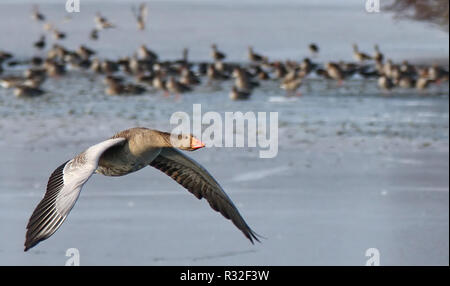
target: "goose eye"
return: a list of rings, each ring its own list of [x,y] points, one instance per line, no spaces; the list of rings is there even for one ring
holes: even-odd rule
[[[178,135],[178,140],[181,140],[182,139],[182,135]]]

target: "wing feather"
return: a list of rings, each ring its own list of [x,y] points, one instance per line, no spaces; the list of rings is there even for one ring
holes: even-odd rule
[[[192,159],[175,149],[171,148],[163,148],[160,154],[149,164],[165,173],[185,188],[199,199],[205,198],[208,202],[212,209],[221,213],[225,218],[230,219],[237,228],[241,230],[248,239],[254,244],[254,240],[259,241],[258,236],[247,224],[231,200],[214,178],[209,173],[206,169]]]
[[[104,152],[111,147],[119,144],[126,140],[125,138],[116,138],[107,140],[95,145],[58,167],[51,175],[48,182],[46,192],[43,198],[35,209],[27,225],[27,229],[25,245],[25,251],[51,236],[60,226],[64,221],[75,203],[85,182],[90,178],[97,168],[99,159]]]

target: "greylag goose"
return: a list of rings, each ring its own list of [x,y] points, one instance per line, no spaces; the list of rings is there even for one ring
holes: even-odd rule
[[[280,88],[286,90],[287,96],[290,96],[294,94],[301,85],[302,83],[302,78],[298,76],[295,76],[291,78],[287,76],[287,78],[281,83]],[[299,92],[296,93],[297,96],[301,96],[301,93]]]
[[[39,88],[29,86],[25,85],[18,85],[20,86],[16,86],[14,90],[14,95],[18,97],[36,97],[41,95],[45,92]]]
[[[398,87],[405,88],[410,88],[414,87],[416,83],[414,79],[411,76],[407,75],[403,75],[395,81],[394,82]]]
[[[145,29],[145,25],[148,13],[147,5],[145,3],[141,3],[139,6],[139,8],[137,10],[133,5],[132,10],[132,11],[136,19],[138,30],[143,30]]]
[[[41,50],[45,47],[46,44],[45,39],[45,35],[41,35],[40,39],[32,45],[38,49]]]
[[[250,98],[251,92],[247,90],[241,90],[239,89],[235,86],[233,86],[231,91],[229,95],[230,99],[235,100],[246,100]]]
[[[318,44],[312,43],[311,44],[310,43],[308,47],[309,49],[309,50],[313,56],[317,55],[319,51],[319,47],[316,45]]]
[[[329,63],[326,64],[326,70],[329,77],[333,79],[338,81],[341,86],[341,84],[345,77],[345,73],[344,72],[338,64],[329,62]]]
[[[192,91],[192,88],[188,85],[182,83],[178,81],[173,77],[170,77],[167,82],[166,85],[168,91],[177,95],[187,92]]]
[[[96,54],[97,53],[93,50],[83,45],[81,45],[75,52],[83,59],[88,59],[92,56]]]
[[[52,34],[54,39],[57,40],[61,40],[66,38],[66,34],[65,33],[60,31],[56,29],[53,29]]]
[[[155,61],[159,60],[158,59],[158,55],[153,51],[149,49],[144,45],[143,46],[142,44],[138,50],[139,59],[140,58],[144,60]]]
[[[34,5],[32,12],[31,18],[36,21],[43,21],[45,20],[45,16],[40,12],[38,6],[36,5]]]
[[[180,184],[199,199],[205,198],[208,202],[212,209],[221,213],[225,218],[230,219],[239,230],[252,242],[259,241],[258,236],[247,224],[231,200],[218,183],[205,168],[178,150],[193,151],[201,148],[206,145],[191,135],[176,135],[146,128],[133,128],[116,133],[112,138],[94,145],[57,168],[50,176],[45,195],[33,212],[27,225],[26,240],[24,246],[26,251],[55,233],[64,221],[77,200],[83,186],[95,172],[107,176],[122,176],[139,170],[149,165],[165,173]]]
[[[196,75],[195,75],[193,71],[191,71],[187,66],[183,67],[181,71],[181,75],[180,82],[185,85],[197,85],[201,83],[201,82],[200,78]]]
[[[363,62],[367,60],[371,60],[372,58],[372,57],[364,53],[359,51],[358,46],[355,44],[353,44],[353,55],[354,59],[358,61],[359,62]]]
[[[101,12],[97,12],[95,17],[94,20],[97,27],[97,29],[101,30],[103,29],[114,28],[115,26],[104,17],[99,13]]]
[[[253,51],[253,47],[251,46],[250,46],[248,48],[248,57],[251,62],[260,62],[264,60],[264,57],[262,55],[258,54]]]
[[[211,53],[212,58],[216,61],[220,61],[226,58],[226,55],[222,52],[221,52],[217,49],[217,45],[216,44],[212,44],[211,47],[212,50]]]
[[[416,83],[416,89],[420,90],[424,90],[425,89],[429,86],[432,81],[425,75],[421,75],[417,78]]]
[[[384,58],[384,55],[380,52],[379,47],[376,43],[374,46],[375,53],[373,57],[374,60],[379,63],[382,63]]]
[[[378,78],[378,86],[382,89],[387,90],[391,90],[394,86],[394,85],[391,79],[384,75],[383,75]]]
[[[91,31],[89,35],[89,38],[92,40],[98,40],[99,36],[98,34],[98,30],[99,29],[95,28],[92,30]]]

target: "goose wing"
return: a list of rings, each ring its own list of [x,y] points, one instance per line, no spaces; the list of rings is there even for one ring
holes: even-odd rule
[[[37,206],[28,222],[26,235],[25,250],[26,251],[41,241],[46,239],[52,235],[61,225],[74,205],[84,184],[90,178],[97,168],[100,156],[108,149],[113,146],[123,143],[127,139],[123,138],[117,138],[113,139],[109,139],[93,146],[60,166],[52,173],[49,179],[44,197]]]
[[[254,240],[259,241],[258,236],[247,224],[240,214],[238,210],[230,199],[215,179],[210,175],[208,171],[199,164],[179,151],[173,148],[163,148],[160,153],[150,164],[152,166],[165,173],[180,184],[199,199],[205,198],[208,202],[212,209],[221,213],[226,218],[231,220],[237,228],[241,230],[248,239],[254,244]]]

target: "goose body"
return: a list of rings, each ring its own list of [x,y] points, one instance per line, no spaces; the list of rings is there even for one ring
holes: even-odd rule
[[[25,251],[51,236],[62,224],[77,200],[83,186],[94,173],[110,176],[123,176],[141,169],[149,165],[165,173],[180,184],[199,199],[205,198],[213,210],[220,212],[226,218],[231,220],[237,228],[241,230],[251,242],[259,241],[257,236],[246,223],[231,200],[213,177],[199,164],[176,149],[191,151],[204,147],[203,143],[191,135],[181,135],[173,136],[169,133],[139,127],[125,130],[116,134],[111,138],[90,147],[83,152],[59,166],[52,174],[49,179],[45,195],[34,211],[27,225]]]

